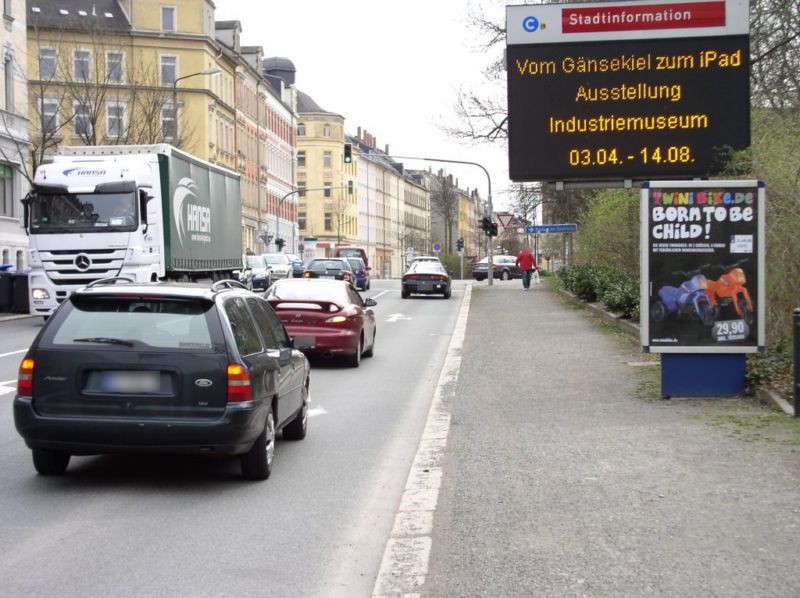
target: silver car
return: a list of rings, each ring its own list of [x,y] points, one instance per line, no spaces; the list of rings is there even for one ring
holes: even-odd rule
[[[282,279],[291,276],[292,268],[292,259],[288,254],[282,253],[267,253],[262,255],[266,262],[271,268],[273,279]]]

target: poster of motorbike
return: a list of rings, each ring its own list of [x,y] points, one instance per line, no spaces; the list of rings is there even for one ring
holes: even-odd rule
[[[652,181],[641,185],[641,297],[640,314],[643,348],[647,352],[679,353],[746,353],[764,350],[765,268],[764,233],[765,187],[763,182],[752,180]]]

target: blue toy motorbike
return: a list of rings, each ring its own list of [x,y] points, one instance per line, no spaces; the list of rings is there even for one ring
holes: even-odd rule
[[[654,322],[660,322],[671,316],[677,318],[688,317],[697,319],[705,326],[712,326],[717,316],[717,309],[710,300],[707,291],[707,279],[701,272],[706,266],[702,266],[696,270],[685,272],[681,271],[673,273],[682,275],[686,280],[678,287],[667,285],[661,287],[658,292],[659,298],[651,306],[651,317]]]

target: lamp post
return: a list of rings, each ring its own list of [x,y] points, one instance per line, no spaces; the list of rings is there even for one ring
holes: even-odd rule
[[[221,73],[221,69],[213,66],[212,68],[178,77],[173,82],[172,101],[174,120],[175,133],[174,137],[177,138],[178,128],[178,116],[177,93],[177,83],[181,80],[200,75],[216,75]]]
[[[283,202],[290,197],[301,192],[320,191],[339,189],[339,190],[347,188],[345,186],[341,186],[337,187],[327,187],[307,189],[306,188],[293,190],[283,195],[279,200],[275,217],[275,237],[277,240],[279,221],[279,215]]]

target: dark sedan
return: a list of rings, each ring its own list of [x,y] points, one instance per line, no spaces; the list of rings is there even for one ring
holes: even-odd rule
[[[306,437],[310,365],[302,352],[293,349],[287,333],[269,304],[234,281],[219,281],[210,288],[194,284],[132,284],[128,279],[105,279],[73,293],[48,320],[21,363],[14,407],[15,426],[32,451],[34,466],[41,475],[64,474],[72,455],[124,452],[222,454],[239,455],[243,477],[260,481],[270,476],[277,432],[282,430],[284,438],[298,440]]]
[[[514,278],[522,278],[522,271],[516,266],[516,257],[505,255],[495,255],[493,258],[492,272],[493,270],[493,278],[497,279],[508,280]],[[488,257],[485,257],[474,264],[472,271],[473,278],[478,281],[486,280],[488,271]]]
[[[372,309],[377,303],[373,298],[363,299],[353,286],[343,281],[305,278],[278,281],[269,289],[265,298],[273,308],[293,339],[294,345],[306,353],[326,357],[343,356],[352,367],[359,367],[362,356],[371,357],[374,353],[376,333],[376,320]]]
[[[429,261],[417,261],[413,263],[402,277],[401,288],[401,298],[407,298],[412,294],[442,294],[445,299],[449,299],[451,295],[451,278],[441,263]]]
[[[356,276],[350,264],[346,258],[318,258],[312,260],[308,265],[304,273],[304,278],[317,278],[342,280],[355,286],[356,282]]]

